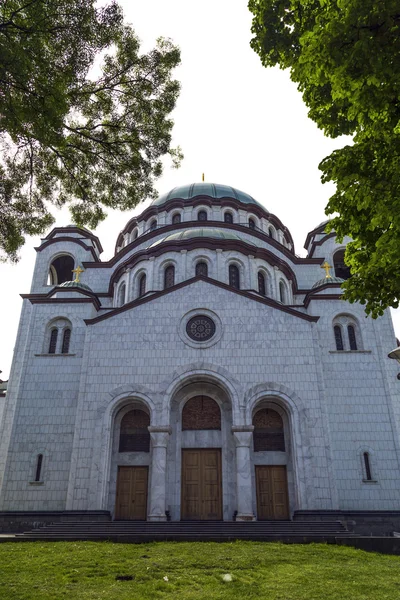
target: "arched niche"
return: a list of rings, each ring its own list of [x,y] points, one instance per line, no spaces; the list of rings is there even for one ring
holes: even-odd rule
[[[167,504],[170,508],[172,520],[181,520],[181,506],[182,456],[184,451],[192,449],[212,449],[219,450],[221,457],[222,497],[223,520],[231,520],[235,507],[236,492],[235,481],[236,474],[234,469],[235,459],[235,448],[232,433],[232,409],[231,400],[225,390],[216,383],[208,381],[199,374],[197,381],[192,378],[182,381],[180,386],[173,394],[171,401],[170,421],[171,433],[167,451]],[[201,415],[193,415],[194,410],[203,410],[209,414]]]
[[[68,281],[72,281],[74,277],[72,272],[74,268],[74,259],[71,255],[63,254],[52,260],[49,269],[47,285],[59,285],[63,283]]]

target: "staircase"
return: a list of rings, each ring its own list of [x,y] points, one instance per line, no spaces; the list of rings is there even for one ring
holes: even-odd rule
[[[327,521],[323,522],[313,521],[269,521],[247,522],[199,521],[169,522],[119,521],[101,522],[60,522],[35,529],[15,535],[15,541],[49,541],[108,540],[116,542],[135,543],[157,541],[224,541],[241,540],[264,541],[279,541],[287,543],[329,542],[334,544],[337,537],[351,537],[355,535],[348,532],[340,521]]]

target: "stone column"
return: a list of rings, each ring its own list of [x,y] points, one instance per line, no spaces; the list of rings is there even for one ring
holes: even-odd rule
[[[251,521],[256,519],[253,513],[253,501],[252,476],[250,454],[250,445],[252,441],[252,437],[254,426],[245,426],[243,427],[232,427],[232,431],[236,447],[236,481],[237,487],[236,491],[237,499],[237,512],[236,521]]]
[[[166,475],[167,453],[167,448],[169,436],[171,432],[170,427],[163,427],[149,426],[148,429],[150,433],[152,444],[151,471],[150,486],[148,506],[148,521],[166,521]]]

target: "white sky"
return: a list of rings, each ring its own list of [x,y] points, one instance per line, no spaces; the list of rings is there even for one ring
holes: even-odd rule
[[[307,111],[295,86],[290,80],[289,72],[263,68],[258,57],[249,47],[251,16],[244,0],[203,0],[200,4],[183,0],[120,0],[128,22],[132,23],[146,50],[152,47],[159,36],[170,37],[181,48],[182,64],[176,72],[176,78],[181,81],[182,89],[175,113],[174,144],[182,147],[185,157],[180,170],[166,169],[157,186],[161,194],[174,186],[199,181],[204,171],[206,181],[230,185],[250,194],[279,217],[292,233],[297,254],[306,255],[303,246],[307,232],[325,219],[324,208],[334,189],[332,185],[321,185],[318,163],[340,145],[340,141],[327,139],[307,116]],[[9,373],[22,300],[18,294],[29,292],[36,254],[33,248],[39,244],[39,238],[28,238],[22,251],[19,265],[0,264],[0,279],[3,292],[0,296],[1,333],[0,354],[1,378],[6,379]],[[114,211],[96,230],[104,248],[102,260],[107,260],[112,256],[117,235],[132,215],[143,210],[144,204],[135,211],[126,213]],[[68,210],[58,212],[56,225],[67,225],[70,221]],[[400,312],[394,311],[395,328],[400,335]]]

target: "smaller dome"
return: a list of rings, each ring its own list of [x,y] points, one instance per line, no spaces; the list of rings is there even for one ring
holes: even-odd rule
[[[246,241],[243,238],[236,234],[223,229],[208,227],[196,227],[190,228],[169,235],[153,243],[150,247],[153,247],[161,243],[169,241],[186,240],[196,238],[207,238],[228,239],[238,241]]]
[[[91,288],[87,285],[81,282],[70,281],[66,281],[58,286],[58,287],[69,288],[81,288],[87,291],[92,292]]]
[[[340,286],[344,281],[345,280],[339,277],[333,276],[332,277],[326,278],[326,277],[316,282],[312,287],[312,289],[315,289],[324,285],[328,284]]]

